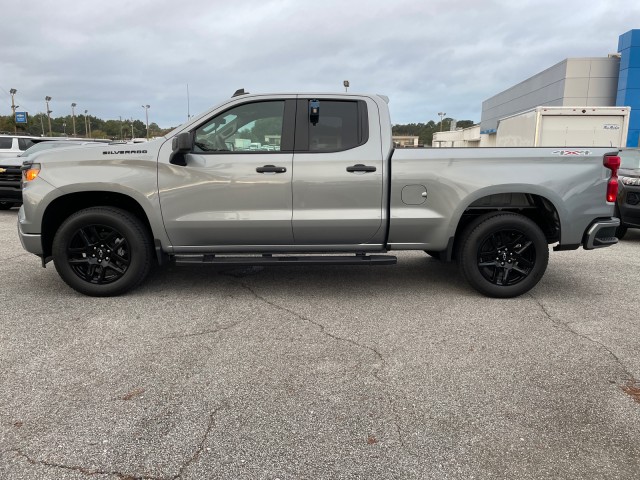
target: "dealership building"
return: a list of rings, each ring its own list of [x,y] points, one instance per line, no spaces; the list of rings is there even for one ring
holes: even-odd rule
[[[605,57],[583,58],[569,58],[484,101],[480,124],[467,129],[435,133],[433,147],[458,146],[490,146],[517,145],[528,146],[543,145],[541,135],[553,128],[555,132],[547,132],[547,139],[563,140],[557,133],[562,129],[570,131],[566,137],[571,142],[571,130],[583,130],[582,134],[574,137],[584,139],[588,129],[604,129],[604,134],[596,130],[591,130],[600,142],[617,146],[638,147],[640,134],[640,29],[633,29],[619,36],[617,53]],[[519,140],[512,130],[519,125],[524,143],[508,143]],[[615,144],[616,139],[620,140],[619,145]],[[508,130],[510,137],[506,137]]]

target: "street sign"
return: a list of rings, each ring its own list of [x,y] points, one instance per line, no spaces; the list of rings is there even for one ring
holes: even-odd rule
[[[15,122],[20,124],[24,124],[28,123],[28,112],[15,112]]]

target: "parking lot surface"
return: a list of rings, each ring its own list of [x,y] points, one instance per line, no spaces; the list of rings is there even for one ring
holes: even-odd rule
[[[0,211],[0,479],[255,479],[376,478],[403,479],[566,478],[637,479],[640,466],[640,300],[640,232],[630,231],[626,239],[608,250],[551,253],[547,274],[530,294],[509,300],[485,299],[465,284],[454,264],[443,264],[419,252],[400,253],[398,266],[358,267],[343,266],[218,269],[191,266],[156,269],[139,289],[119,298],[89,298],[76,293],[61,281],[51,263],[43,270],[38,258],[22,250],[16,232],[17,210]]]

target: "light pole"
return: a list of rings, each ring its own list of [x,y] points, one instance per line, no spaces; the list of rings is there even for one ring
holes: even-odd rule
[[[77,105],[76,103],[72,103],[71,105],[72,109],[72,114],[73,132],[73,136],[76,137],[76,132],[75,113],[75,108]]]
[[[148,114],[148,110],[150,107],[150,105],[142,105],[142,109],[143,107],[145,109],[146,121],[146,136],[148,142],[149,140],[149,127]]]
[[[63,122],[63,133],[65,137],[66,135],[66,122]]]
[[[52,112],[49,108],[49,101],[53,100],[52,99],[52,97],[48,96],[46,96],[45,99],[47,109],[48,125],[49,132],[49,136],[52,137],[51,121],[50,114]]]
[[[442,133],[443,129],[443,119],[446,114],[446,112],[438,112],[439,117],[440,115],[441,122],[441,126],[440,130]]]
[[[17,124],[15,121],[15,117],[16,109],[20,106],[16,106],[14,101],[14,97],[17,92],[17,90],[11,87],[10,92],[12,100],[12,106],[14,125],[14,133],[17,133]]]

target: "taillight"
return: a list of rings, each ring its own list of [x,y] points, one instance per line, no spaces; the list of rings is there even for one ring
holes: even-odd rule
[[[618,176],[617,176],[621,161],[620,157],[615,155],[604,156],[603,163],[604,166],[612,171],[612,174],[608,182],[607,189],[606,198],[607,202],[615,202],[618,194]]]

